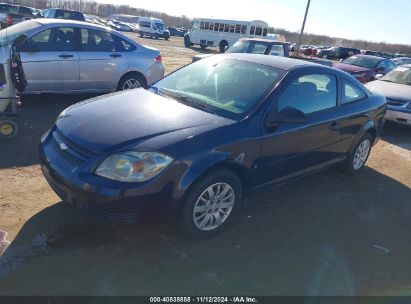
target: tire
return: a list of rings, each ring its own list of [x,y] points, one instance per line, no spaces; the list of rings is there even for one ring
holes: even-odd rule
[[[219,52],[221,53],[225,53],[226,49],[227,46],[228,48],[228,42],[224,40],[224,41],[221,42],[219,46]]]
[[[9,119],[5,119],[0,121],[0,139],[9,139],[13,138],[17,135],[18,131],[18,126],[13,120]]]
[[[187,35],[185,35],[184,38],[184,45],[186,48],[190,48],[192,45],[191,40],[190,42],[190,37]]]
[[[350,155],[348,160],[345,165],[345,172],[352,175],[357,173],[361,171],[367,161],[370,154],[373,142],[373,137],[370,133],[366,133],[358,142],[353,150]]]
[[[145,87],[147,83],[145,79],[142,75],[135,73],[129,73],[122,77],[119,82],[117,87],[117,91],[122,91],[130,89],[134,89],[142,87]]]
[[[143,38],[144,36],[143,32],[140,32],[140,38]]]
[[[200,47],[203,51],[204,50],[208,47],[205,45],[200,45]]]
[[[243,192],[242,185],[238,177],[230,171],[226,170],[217,170],[201,178],[189,191],[183,200],[183,204],[178,217],[178,228],[185,236],[195,239],[200,239],[210,237],[219,233],[223,230],[231,223],[238,213],[243,199]],[[222,194],[226,191],[221,200],[210,200],[210,189],[212,189],[214,195]],[[227,207],[217,206],[222,203]],[[195,214],[195,207],[198,210]],[[217,219],[222,222],[219,224]]]
[[[159,39],[158,35],[155,34],[153,37],[154,39],[158,40]]]

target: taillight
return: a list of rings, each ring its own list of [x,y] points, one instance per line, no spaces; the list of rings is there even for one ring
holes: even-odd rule
[[[13,23],[13,19],[11,15],[7,15],[6,20],[6,24],[7,26],[11,26]]]
[[[162,57],[163,56],[159,55],[155,58],[155,62],[162,62]]]

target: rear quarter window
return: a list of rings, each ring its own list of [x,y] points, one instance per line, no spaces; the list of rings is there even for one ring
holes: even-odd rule
[[[353,84],[346,81],[343,81],[343,91],[342,104],[345,104],[354,102],[362,100],[366,98],[367,94],[360,88],[356,85]]]

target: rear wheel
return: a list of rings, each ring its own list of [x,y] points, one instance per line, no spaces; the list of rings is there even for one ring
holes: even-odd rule
[[[143,32],[140,31],[140,38],[143,38],[144,36]]]
[[[16,136],[18,132],[18,126],[13,120],[7,119],[3,119],[5,120],[0,121],[0,138],[3,139],[10,139]]]
[[[224,53],[225,52],[227,47],[228,47],[228,42],[224,40],[224,41],[221,42],[219,46],[219,51],[220,53]]]
[[[228,170],[218,170],[207,175],[200,180],[190,189],[183,202],[183,205],[178,218],[178,225],[183,234],[192,238],[204,238],[212,236],[222,231],[234,218],[238,212],[243,198],[243,191],[241,183],[237,176]]]
[[[203,50],[207,48],[207,46],[205,45],[200,45],[201,49],[203,49]]]
[[[140,75],[136,73],[131,73],[122,77],[117,87],[117,91],[122,91],[132,89],[134,89],[147,86],[146,85],[146,81],[143,76]]]
[[[359,141],[351,153],[347,162],[345,165],[345,171],[350,174],[355,174],[359,172],[364,166],[370,154],[373,141],[373,137],[370,133],[366,133]]]

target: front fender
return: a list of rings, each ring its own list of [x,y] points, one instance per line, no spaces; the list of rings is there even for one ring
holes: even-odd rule
[[[173,202],[178,205],[183,198],[185,194],[189,189],[192,186],[202,177],[214,169],[221,168],[236,168],[236,171],[241,171],[246,172],[247,168],[243,163],[244,159],[244,155],[242,153],[238,154],[225,151],[213,151],[210,153],[206,153],[199,155],[194,159],[183,161],[186,162],[187,169],[181,177],[179,181],[175,186],[173,193]]]

